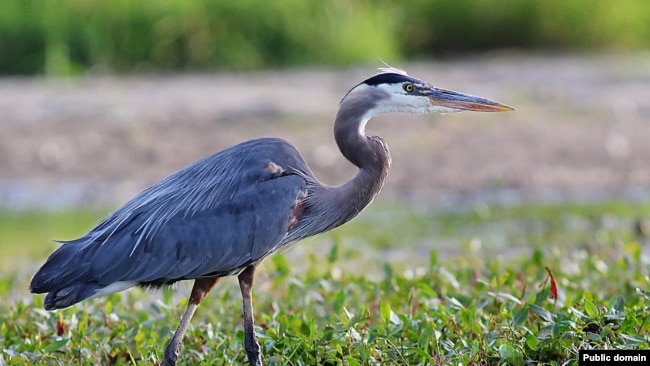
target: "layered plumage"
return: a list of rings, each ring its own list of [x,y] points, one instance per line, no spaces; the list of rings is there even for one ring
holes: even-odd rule
[[[247,266],[257,262],[287,242],[292,207],[302,192],[307,190],[309,183],[304,177],[312,175],[298,152],[284,140],[265,138],[245,142],[200,160],[148,188],[105,219],[83,237],[65,242],[51,255],[31,281],[31,291],[37,293],[49,293],[45,301],[46,309],[65,308],[86,298],[136,286],[160,286],[187,279],[235,274]]]

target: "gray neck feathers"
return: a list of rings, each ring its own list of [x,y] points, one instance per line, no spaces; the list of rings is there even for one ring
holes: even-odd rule
[[[321,232],[337,227],[352,219],[368,205],[380,190],[389,171],[391,160],[388,147],[381,138],[374,136],[367,136],[364,132],[369,112],[376,106],[375,101],[386,97],[385,92],[369,87],[361,92],[351,91],[342,101],[334,125],[334,133],[337,144],[342,154],[353,164],[359,168],[357,173],[350,181],[338,186],[329,186],[318,184],[312,197],[314,203],[318,201],[318,205],[310,205],[316,215],[323,226],[319,228]]]

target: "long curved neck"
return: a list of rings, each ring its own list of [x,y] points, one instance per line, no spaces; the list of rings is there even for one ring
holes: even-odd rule
[[[352,179],[341,185],[332,187],[328,186],[320,186],[314,193],[314,202],[325,203],[325,210],[318,213],[326,226],[322,231],[328,230],[338,226],[352,219],[368,205],[379,192],[390,169],[391,159],[388,147],[380,137],[365,135],[365,124],[371,116],[366,112],[374,107],[373,98],[360,98],[349,94],[341,103],[334,125],[334,136],[339,149],[346,159],[359,168],[358,172]]]
[[[391,159],[387,144],[380,138],[376,136],[368,136],[357,128],[352,127],[348,124],[339,125],[335,122],[335,139],[344,157],[359,168],[355,176],[344,184],[334,188],[336,199],[340,201],[340,207],[347,208],[344,216],[347,222],[355,216],[371,202],[381,189],[390,169]]]

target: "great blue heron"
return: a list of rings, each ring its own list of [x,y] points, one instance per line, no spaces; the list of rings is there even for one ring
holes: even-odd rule
[[[186,310],[164,353],[161,365],[175,365],[184,334],[198,305],[223,276],[237,275],[242,295],[246,353],[251,365],[262,366],[260,347],[254,334],[252,291],[255,268],[264,258],[296,241],[337,227],[349,221],[365,208],[380,190],[389,171],[391,160],[387,144],[379,137],[365,134],[367,120],[377,115],[390,112],[419,113],[470,111],[496,112],[513,110],[508,106],[485,99],[438,88],[396,69],[383,70],[352,88],[341,101],[334,125],[335,140],[343,156],[358,168],[357,174],[345,184],[330,187],[318,181],[298,151],[286,141],[278,138],[263,138],[247,141],[221,151],[196,162],[149,187],[106,218],[83,237],[66,242],[52,253],[32,279],[29,289],[34,293],[48,293],[44,301],[45,309],[50,310],[68,307],[83,300],[97,297],[134,287],[159,288],[183,280],[195,279]]]

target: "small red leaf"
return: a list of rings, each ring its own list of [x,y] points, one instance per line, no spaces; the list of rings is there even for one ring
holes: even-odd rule
[[[558,300],[558,286],[552,271],[548,266],[544,267],[549,275],[550,283],[550,292],[549,297],[554,300]]]
[[[64,322],[62,318],[59,318],[57,322],[56,329],[57,327],[57,336],[62,336],[67,330],[67,326]]]

